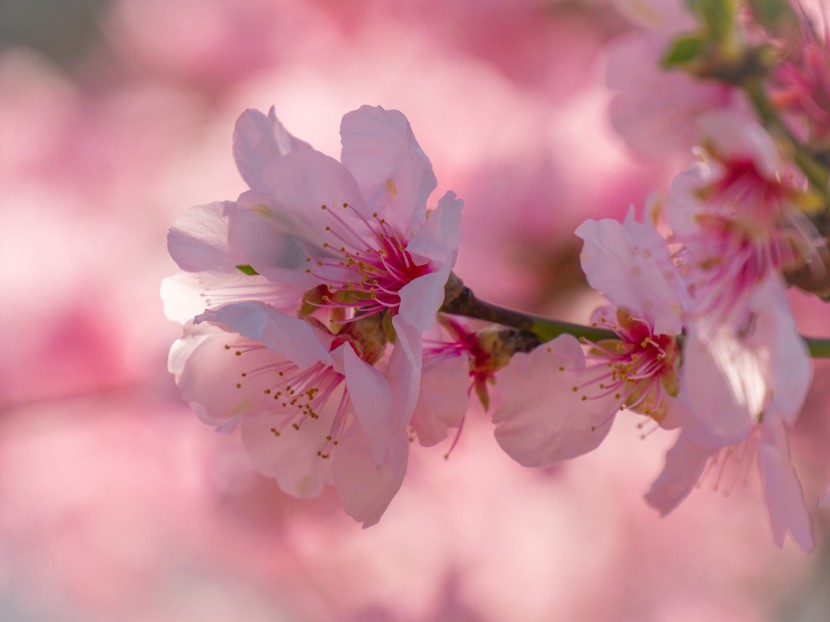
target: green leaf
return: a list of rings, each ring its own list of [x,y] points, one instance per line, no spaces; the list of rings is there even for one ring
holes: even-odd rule
[[[782,35],[787,33],[798,27],[798,21],[796,15],[788,1],[784,0],[748,0],[754,18],[763,28],[772,33]]]
[[[704,48],[704,42],[698,35],[681,35],[672,40],[662,58],[661,62],[664,67],[682,66],[687,65],[699,57]]]
[[[241,264],[235,266],[238,270],[247,275],[252,276],[260,274],[250,265],[246,264]]]

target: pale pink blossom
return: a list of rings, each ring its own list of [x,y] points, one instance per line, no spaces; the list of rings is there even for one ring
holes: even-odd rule
[[[403,321],[421,332],[431,326],[443,301],[443,290],[457,253],[461,202],[449,191],[427,217],[426,201],[437,184],[430,163],[417,142],[405,117],[399,112],[365,106],[344,116],[341,128],[343,146],[342,163],[307,147],[276,157],[256,158],[251,147],[237,153],[237,161],[252,190],[241,195],[230,215],[231,239],[243,249],[254,269],[268,279],[301,292],[318,287],[324,288],[320,300],[313,303],[320,308],[345,315],[348,320],[386,311],[400,315]],[[241,121],[255,114],[246,112]]]
[[[607,434],[618,411],[627,408],[649,416],[665,428],[677,425],[670,405],[677,392],[676,375],[680,357],[675,337],[681,333],[683,305],[682,284],[673,266],[666,243],[651,225],[634,221],[632,210],[624,224],[612,220],[586,221],[575,232],[585,241],[580,261],[590,284],[605,295],[613,305],[595,311],[592,324],[613,331],[616,337],[594,343],[563,335],[527,354],[516,354],[508,367],[500,373],[499,384],[502,402],[493,417],[497,441],[508,454],[525,466],[545,466],[580,455],[597,447]],[[581,343],[588,345],[587,355]]]

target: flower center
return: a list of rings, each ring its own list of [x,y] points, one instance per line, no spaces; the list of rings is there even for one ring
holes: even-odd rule
[[[588,357],[589,363],[585,368],[588,373],[588,380],[571,388],[574,393],[585,391],[580,398],[584,401],[612,396],[619,401],[619,410],[628,409],[650,417],[659,423],[668,413],[663,399],[665,394],[676,395],[677,391],[675,373],[678,354],[676,339],[668,335],[655,335],[650,324],[646,320],[634,318],[624,310],[618,308],[616,323],[602,317],[597,324],[614,332],[619,337],[594,343],[582,338],[582,342],[590,346]]]
[[[343,203],[341,208],[349,213],[348,218],[338,213],[338,209],[324,205],[320,207],[332,217],[332,224],[324,227],[331,239],[322,245],[326,255],[308,257],[306,261],[312,265],[305,271],[316,276],[326,283],[326,290],[317,306],[331,310],[343,310],[350,314],[349,321],[387,310],[397,312],[400,302],[399,290],[405,285],[431,271],[428,264],[417,265],[408,251],[406,238],[376,212],[368,220],[348,203]]]
[[[679,260],[699,270],[690,287],[692,295],[696,298],[696,315],[703,315],[739,307],[748,293],[773,272],[798,269],[806,264],[818,266],[813,260],[818,254],[817,242],[820,237],[811,222],[798,206],[799,202],[809,202],[808,195],[783,182],[764,177],[751,160],[736,160],[723,163],[727,168],[719,180],[698,190],[699,198],[705,201],[703,210],[695,217],[700,231],[677,239],[684,247],[677,256]]]

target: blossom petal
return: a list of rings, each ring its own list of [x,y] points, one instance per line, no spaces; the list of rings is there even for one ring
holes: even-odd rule
[[[343,116],[341,125],[342,161],[354,175],[367,202],[379,211],[407,237],[421,226],[424,218],[427,199],[437,184],[430,162],[419,145],[405,116],[397,110],[386,110],[380,107],[363,106]]]
[[[726,160],[735,160],[750,159],[768,179],[775,179],[784,168],[780,153],[772,138],[761,125],[751,120],[747,115],[731,110],[715,110],[702,115],[696,120],[702,135],[709,140],[719,159]]]
[[[236,123],[233,135],[233,155],[239,172],[251,189],[258,190],[266,190],[268,186],[263,177],[263,171],[268,163],[290,152],[300,149],[311,149],[309,145],[291,135],[277,118],[272,105],[267,116],[258,110],[248,109],[241,114]]]
[[[362,522],[364,528],[376,524],[401,486],[406,470],[409,447],[409,443],[405,434],[398,434],[391,439],[387,451],[379,462],[372,457],[374,451],[372,442],[358,425],[353,427],[344,435],[334,453],[333,480],[346,513],[357,521]]]
[[[349,344],[345,344],[336,349],[342,357],[347,387],[357,421],[371,443],[372,447],[371,455],[377,464],[381,463],[388,448],[393,434],[393,405],[392,392],[388,382],[381,372],[361,359],[357,355]]]
[[[748,436],[760,413],[763,403],[766,387],[757,358],[736,339],[732,327],[720,325],[716,337],[701,336],[701,331],[692,329],[684,345],[684,362],[681,368],[681,379],[678,400],[691,415],[685,427],[693,442],[712,449],[744,441]]]
[[[422,354],[422,339],[421,332],[409,326],[396,315],[392,320],[396,336],[396,341],[389,362],[386,374],[391,388],[393,403],[391,429],[395,432],[405,429],[409,422],[417,401],[421,382]]]
[[[781,547],[788,531],[798,545],[806,552],[812,551],[815,545],[812,534],[810,520],[800,483],[791,462],[785,432],[782,424],[769,424],[764,422],[761,440],[759,444],[759,464],[763,485],[764,495],[768,509],[775,542]]]
[[[612,394],[585,398],[583,391],[573,391],[574,387],[583,385],[597,372],[585,369],[585,355],[577,339],[570,335],[564,335],[528,353],[516,353],[508,366],[499,372],[500,404],[493,416],[496,440],[511,457],[524,466],[546,467],[583,454],[597,447],[608,433],[621,401]]]
[[[260,275],[247,275],[234,268],[233,272],[210,271],[193,273],[182,271],[170,277],[163,279],[160,291],[164,306],[165,315],[170,319],[183,324],[209,308],[230,302],[240,302],[250,300],[268,300],[271,305],[281,309],[296,308],[300,298],[290,290],[280,288]]]
[[[168,368],[173,375],[184,399],[188,401],[199,418],[210,425],[218,426],[265,407],[269,402],[263,391],[272,384],[267,374],[246,378],[241,375],[248,370],[278,363],[285,360],[280,354],[264,349],[250,351],[241,356],[235,355],[236,349],[225,347],[238,340],[238,336],[210,325],[194,326],[189,324],[185,326],[184,336],[173,344],[169,353]]]
[[[459,427],[468,407],[468,394],[470,366],[466,356],[450,356],[427,360],[424,364],[421,379],[421,388],[411,421],[412,427],[415,431],[422,446],[432,446],[446,438],[449,428]]]
[[[171,256],[181,269],[190,272],[232,269],[235,264],[240,262],[235,260],[236,256],[231,250],[228,239],[228,210],[233,208],[234,204],[229,202],[216,202],[210,204],[193,207],[175,221],[168,233],[167,246]]]
[[[585,241],[580,257],[583,270],[591,286],[602,293],[618,307],[624,308],[635,318],[648,320],[657,334],[676,335],[682,329],[681,316],[682,306],[678,291],[680,284],[669,257],[665,242],[653,228],[635,221],[629,216],[624,225],[615,220],[605,219],[599,221],[587,220],[578,227],[575,233]]]
[[[266,304],[258,302],[243,302],[223,306],[219,309],[209,310],[197,318],[197,322],[202,321],[218,322],[227,326],[245,337],[258,341],[270,350],[279,352],[300,367],[306,367],[318,361],[331,366],[332,360],[327,350],[320,341],[319,337],[307,322],[298,318],[291,317]]]
[[[673,447],[667,452],[663,470],[644,497],[647,503],[658,510],[661,516],[665,516],[677,507],[688,495],[700,480],[708,460],[712,454],[712,450],[696,444],[690,441],[687,436],[681,433]]]
[[[428,213],[426,221],[407,245],[407,250],[414,256],[442,264],[446,261],[450,261],[454,263],[459,245],[461,213],[463,201],[457,198],[455,192],[449,191],[440,199],[436,208]]]
[[[798,331],[786,294],[786,287],[779,278],[771,278],[757,288],[750,303],[750,308],[756,315],[754,331],[749,340],[751,346],[757,352],[771,395],[764,416],[780,416],[788,426],[794,425],[806,399],[812,381],[813,369],[809,352]]]
[[[281,490],[293,496],[303,498],[317,497],[332,479],[332,460],[322,458],[316,454],[326,441],[324,437],[332,418],[324,416],[319,420],[306,419],[298,430],[284,425],[287,417],[263,411],[245,416],[241,426],[241,435],[243,443],[256,469],[261,473],[275,478]]]

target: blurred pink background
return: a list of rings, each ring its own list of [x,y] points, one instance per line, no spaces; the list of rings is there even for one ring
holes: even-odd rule
[[[244,108],[275,109],[288,129],[324,152],[338,156],[340,116],[366,102],[406,113],[439,178],[438,194],[452,188],[466,201],[458,273],[481,297],[510,306],[583,322],[596,301],[583,287],[573,230],[585,217],[618,217],[667,184],[674,170],[635,156],[611,130],[604,73],[610,44],[634,27],[605,0],[244,0],[1,1],[0,9],[0,285],[0,619],[5,622],[454,621],[684,621],[827,620],[830,616],[827,510],[814,512],[820,549],[806,557],[788,542],[781,551],[772,542],[756,475],[731,487],[727,495],[704,486],[664,521],[642,499],[674,438],[658,432],[641,441],[634,417],[622,417],[600,450],[551,471],[525,470],[500,453],[485,413],[473,409],[459,445],[445,462],[446,445],[415,452],[405,484],[378,526],[363,531],[343,514],[333,497],[298,503],[251,470],[237,437],[214,433],[187,410],[166,370],[166,351],[181,329],[162,315],[159,280],[177,270],[166,251],[166,229],[189,206],[234,197],[244,188],[232,162],[230,140],[234,119]],[[830,366],[818,365],[813,392],[791,443],[809,504],[824,491],[828,478]],[[827,336],[827,308],[806,296],[793,294],[803,333]]]

